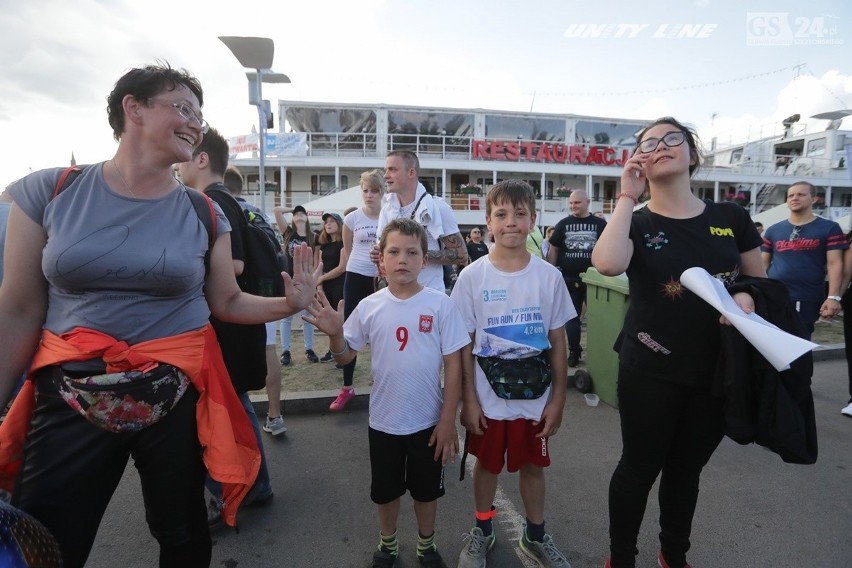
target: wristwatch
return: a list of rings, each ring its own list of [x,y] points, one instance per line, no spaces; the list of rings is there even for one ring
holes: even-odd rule
[[[831,295],[827,296],[827,299],[832,300],[839,302],[841,302],[841,296],[835,295]]]

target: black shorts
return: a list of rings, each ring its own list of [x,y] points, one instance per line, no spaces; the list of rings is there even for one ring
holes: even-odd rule
[[[407,435],[392,435],[369,428],[369,441],[372,479],[371,484],[371,500],[377,504],[387,504],[402,496],[408,490],[415,501],[430,502],[444,495],[444,469],[440,460],[436,461],[434,457],[435,448],[427,445],[435,427],[430,428]]]

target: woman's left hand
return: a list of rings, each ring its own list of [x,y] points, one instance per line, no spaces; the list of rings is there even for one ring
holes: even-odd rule
[[[282,272],[285,289],[285,300],[294,314],[303,310],[312,302],[317,288],[317,281],[322,272],[322,262],[317,263],[314,267],[314,253],[306,243],[302,243],[293,249],[293,278],[286,273]]]
[[[746,314],[753,313],[755,310],[754,298],[746,292],[738,292],[732,296],[734,301]],[[724,325],[731,325],[730,321],[723,316],[720,316],[720,323]]]

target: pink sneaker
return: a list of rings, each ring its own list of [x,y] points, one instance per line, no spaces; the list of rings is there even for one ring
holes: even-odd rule
[[[343,410],[347,403],[356,396],[355,389],[347,387],[342,387],[336,399],[330,404],[329,409],[331,411],[339,411]]]
[[[665,558],[661,550],[660,550],[658,554],[658,563],[660,567],[661,568],[670,568],[670,567]],[[687,563],[688,564],[684,564],[684,568],[691,568],[689,564]]]

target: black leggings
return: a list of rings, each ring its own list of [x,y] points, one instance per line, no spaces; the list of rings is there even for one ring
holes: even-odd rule
[[[345,276],[343,292],[344,304],[344,319],[348,318],[360,302],[363,299],[375,292],[375,277],[367,276],[354,272],[346,271]],[[351,387],[353,383],[355,366],[357,357],[343,367],[343,373],[344,377],[343,384],[346,387]]]
[[[849,392],[850,398],[849,402],[852,403],[852,288],[848,288],[842,297],[841,305],[844,311],[843,325],[845,349],[848,370]]]
[[[580,281],[579,276],[576,281],[566,281],[567,288],[576,312],[576,317],[566,322],[565,327],[568,343],[569,353],[577,352],[581,352],[581,319],[582,307],[586,297],[586,284]]]
[[[690,543],[691,526],[698,495],[700,473],[723,438],[724,424],[721,400],[712,396],[708,390],[657,379],[620,366],[618,382],[618,395],[623,445],[622,455],[611,480],[609,491],[610,546],[613,568],[633,567],[637,550],[636,545],[650,490],[662,470],[659,490],[660,524],[661,549],[672,568],[683,566]]]
[[[50,380],[42,374],[37,382],[38,391],[37,404],[26,443],[24,465],[19,476],[13,498],[14,504],[40,521],[50,530],[60,545],[65,568],[81,568],[86,563],[104,512],[123,475],[128,459],[132,455],[141,481],[146,519],[152,534],[160,544],[159,567],[209,567],[212,545],[206,518],[204,491],[205,468],[202,462],[195,417],[197,391],[190,387],[175,407],[159,422],[138,432],[115,434],[93,425],[65,403]]]

